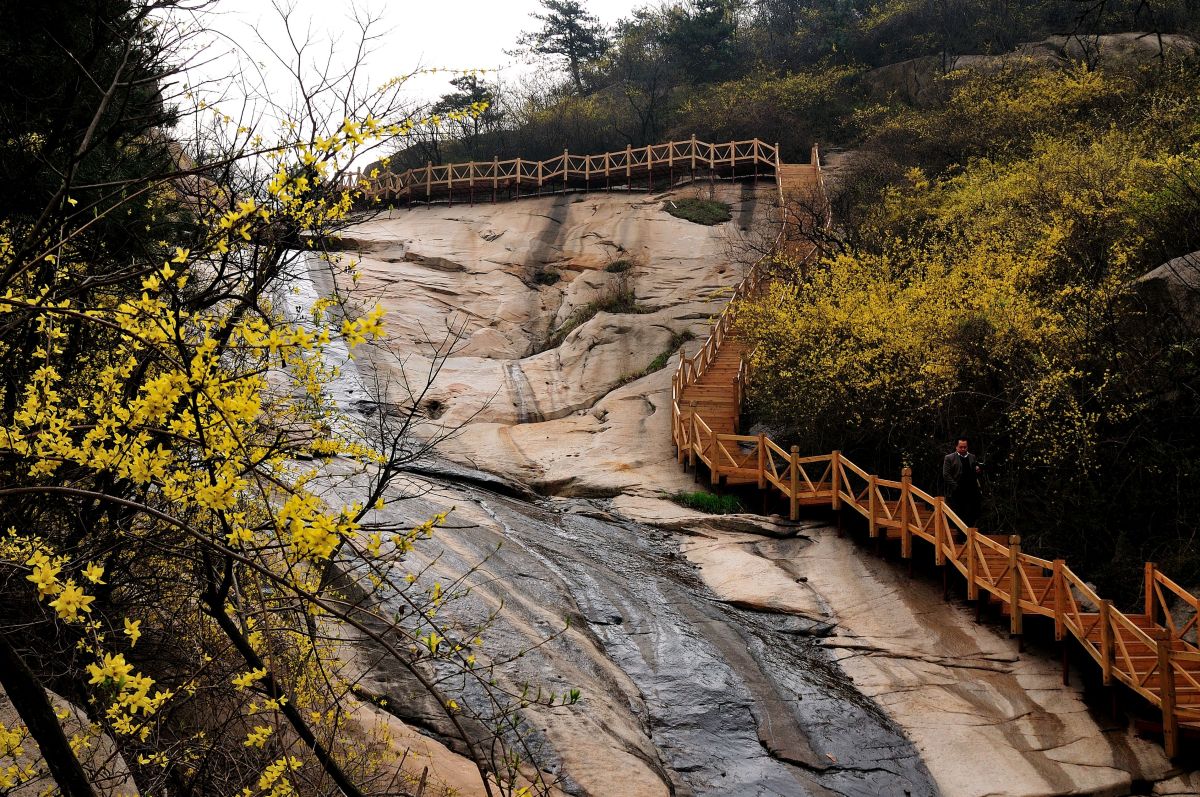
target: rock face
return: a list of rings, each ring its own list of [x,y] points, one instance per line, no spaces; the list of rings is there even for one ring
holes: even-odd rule
[[[925,56],[879,67],[866,74],[865,83],[872,92],[881,97],[893,96],[904,101],[920,104],[931,96],[938,78],[945,73],[958,70],[994,71],[1010,64],[1028,63],[1052,66],[1065,66],[1072,63],[1086,63],[1102,66],[1138,65],[1152,62],[1163,53],[1170,55],[1193,55],[1200,51],[1200,44],[1186,35],[1130,32],[1097,36],[1051,36],[1041,41],[1023,43],[1010,52],[997,55],[952,55],[944,60],[938,56]]]
[[[1076,689],[1062,687],[1058,663],[1034,654],[1019,655],[1016,642],[1002,637],[994,626],[979,625],[965,608],[943,602],[940,586],[903,576],[896,565],[881,561],[825,527],[808,530],[811,539],[764,540],[761,536],[710,529],[683,545],[688,557],[699,565],[706,582],[720,595],[763,604],[769,610],[824,621],[829,631],[820,641],[858,688],[906,730],[944,795],[1007,795],[1014,797],[1060,794],[1126,795],[1141,783],[1162,782],[1163,793],[1196,793],[1200,778],[1174,770],[1156,743],[1135,737],[1121,725],[1096,719]]]
[[[743,269],[731,262],[730,251],[744,232],[762,221],[777,189],[764,181],[763,186],[719,184],[711,190],[732,207],[735,221],[710,228],[670,216],[663,208],[672,199],[709,190],[696,187],[665,194],[568,194],[497,204],[422,207],[385,214],[346,233],[363,250],[353,255],[361,274],[360,290],[384,304],[394,353],[375,352],[370,363],[376,375],[389,381],[380,397],[394,405],[407,406],[435,367],[440,369],[431,389],[419,397],[421,407],[444,427],[460,429],[440,450],[450,458],[519,479],[544,493],[562,495],[612,495],[644,485],[647,467],[655,472],[652,481],[684,486],[666,447],[645,443],[670,434],[670,377],[680,336],[706,337],[709,319],[720,311]],[[624,295],[634,312],[587,312],[588,305],[609,303]],[[453,330],[459,334],[450,357],[437,364],[434,351]],[[591,315],[554,347],[551,334],[584,315]],[[657,358],[667,366],[636,380]],[[616,261],[629,266],[617,274],[605,269]]]
[[[537,505],[454,482],[426,479],[410,487],[418,496],[387,508],[383,520],[405,526],[453,506],[450,523],[396,572],[421,572],[417,586],[465,576],[471,593],[442,609],[471,624],[504,605],[485,635],[490,677],[512,691],[529,682],[559,693],[578,687],[583,697],[573,708],[528,711],[529,742],[564,794],[634,797],[757,795],[763,796],[912,794],[932,797],[938,792],[913,748],[894,723],[858,694],[805,630],[809,626],[785,612],[760,612],[707,590],[672,533],[617,518],[614,506],[603,500],[554,499]],[[404,710],[405,722],[440,737],[453,735],[438,710],[419,697],[398,668],[378,670],[361,685]],[[471,691],[459,700],[483,708],[480,695]]]
[[[1092,715],[1078,688],[1062,687],[1056,663],[1035,653],[1021,655],[993,626],[975,624],[963,608],[941,601],[940,588],[906,576],[834,535],[821,518],[797,525],[748,515],[714,519],[662,500],[675,489],[695,489],[675,463],[670,444],[670,356],[666,368],[632,380],[687,330],[700,342],[740,272],[727,255],[729,241],[761,219],[775,189],[724,184],[714,190],[735,209],[735,222],[710,229],[672,218],[661,209],[673,195],[567,195],[496,205],[415,208],[379,217],[352,230],[363,285],[387,306],[391,346],[357,362],[375,399],[401,407],[417,400],[429,419],[459,427],[438,449],[455,463],[430,462],[409,486],[415,497],[396,505],[394,523],[415,522],[454,505],[453,524],[417,553],[426,579],[475,574],[470,598],[454,608],[467,623],[504,604],[487,642],[503,683],[582,688],[584,700],[572,710],[530,714],[529,722],[563,793],[575,795],[1026,795],[1146,793],[1197,794],[1194,775],[1172,769],[1157,745]],[[383,672],[367,685],[407,711],[406,721],[444,741],[435,713],[413,698],[398,673]],[[583,306],[624,290],[647,312],[600,312],[547,349],[552,333]],[[448,325],[463,332],[462,342],[419,397],[410,396],[436,362],[433,352]],[[620,275],[604,269],[617,259],[634,264]]]
[[[1173,259],[1147,273],[1138,279],[1136,285],[1138,292],[1146,299],[1151,316],[1156,317],[1156,322],[1166,316],[1178,322],[1193,333],[1200,330],[1200,250]]]

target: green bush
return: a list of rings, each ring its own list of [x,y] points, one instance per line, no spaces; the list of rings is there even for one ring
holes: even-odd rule
[[[670,215],[702,225],[712,226],[730,221],[732,217],[729,205],[720,201],[698,198],[685,198],[677,200],[668,200],[663,207]]]
[[[609,273],[622,273],[627,271],[632,268],[634,264],[627,259],[619,259],[607,265],[605,271]]]
[[[537,272],[535,275],[534,280],[538,285],[549,286],[553,285],[560,281],[561,276],[558,271],[551,269],[548,269]]]
[[[677,492],[671,496],[671,500],[680,505],[694,510],[711,514],[728,514],[739,513],[744,510],[736,497],[727,495],[719,495],[707,492],[699,491],[695,492]]]

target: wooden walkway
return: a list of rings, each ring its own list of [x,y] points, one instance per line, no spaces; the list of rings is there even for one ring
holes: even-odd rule
[[[1062,560],[1046,560],[1024,553],[1018,536],[987,535],[967,526],[944,502],[912,485],[910,468],[893,480],[871,474],[837,452],[803,457],[795,447],[786,450],[764,435],[739,435],[738,422],[749,374],[743,344],[737,337],[735,321],[741,300],[756,293],[766,281],[765,263],[756,264],[737,287],[702,348],[691,357],[682,356],[672,382],[672,433],[679,461],[707,468],[712,483],[751,484],[787,499],[793,521],[803,505],[817,505],[856,512],[865,519],[870,538],[897,540],[902,558],[911,558],[918,543],[931,553],[937,566],[950,567],[965,580],[968,599],[997,602],[1009,620],[1011,634],[1021,635],[1026,617],[1041,616],[1053,623],[1055,639],[1073,638],[1099,667],[1104,685],[1123,684],[1160,711],[1165,750],[1170,758],[1178,754],[1180,730],[1200,731],[1200,656],[1196,625],[1200,601],[1149,563],[1144,566],[1144,600],[1135,612],[1123,612],[1098,594]],[[816,149],[810,165],[781,164],[777,172],[781,199],[824,190]],[[789,253],[807,259],[813,252]]]
[[[778,145],[755,139],[716,144],[699,141],[693,135],[690,140],[627,149],[595,155],[575,155],[568,152],[545,161],[515,159],[433,165],[398,173],[365,174],[361,170],[344,175],[339,188],[361,191],[366,200],[403,204],[411,203],[497,201],[571,190],[592,190],[620,188],[653,190],[673,186],[678,179],[764,177],[772,178],[783,168]]]

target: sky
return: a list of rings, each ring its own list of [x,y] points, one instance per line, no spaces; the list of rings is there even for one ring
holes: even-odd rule
[[[359,38],[352,14],[356,8],[381,17],[375,30],[383,34],[366,60],[366,79],[372,86],[421,67],[455,69],[500,69],[500,78],[511,81],[533,68],[504,52],[513,48],[520,33],[539,26],[529,15],[541,9],[537,0],[291,0],[293,29],[312,37],[317,50],[327,51],[329,41],[336,41],[348,59]],[[286,92],[291,86],[270,55],[272,49],[288,54],[287,37],[271,0],[222,0],[201,19],[207,48],[196,54],[191,82],[228,74],[233,42],[239,43],[253,61],[265,66],[267,84]],[[608,26],[637,8],[648,4],[650,0],[585,0],[584,6]],[[451,90],[445,74],[416,77],[407,88],[416,98],[431,99]]]

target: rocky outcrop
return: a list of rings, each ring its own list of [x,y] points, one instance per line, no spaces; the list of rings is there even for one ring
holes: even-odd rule
[[[646,443],[669,438],[671,356],[663,368],[637,379],[655,360],[670,354],[682,335],[702,339],[742,273],[730,254],[742,232],[761,222],[776,190],[773,186],[717,184],[711,191],[732,206],[735,221],[710,228],[676,218],[662,210],[667,199],[711,190],[700,186],[658,195],[618,193],[568,194],[496,204],[421,207],[384,214],[347,232],[363,251],[344,256],[358,261],[360,297],[384,304],[392,352],[377,350],[369,357],[373,372],[386,381],[381,398],[391,405],[408,406],[436,369],[434,383],[420,398],[422,409],[442,427],[457,430],[440,451],[452,459],[517,479],[544,494],[610,496],[623,492],[685,485],[666,447]],[[621,295],[632,296],[633,312],[597,311],[550,348],[552,333]],[[451,355],[439,364],[434,350],[456,338]],[[605,268],[620,260],[633,265],[615,274]]]
[[[1129,32],[1096,36],[1051,36],[1041,41],[1024,43],[1007,53],[986,55],[976,54],[919,57],[875,68],[864,75],[864,85],[879,98],[893,97],[911,103],[920,104],[933,97],[938,78],[949,72],[964,70],[990,72],[1009,65],[1030,64],[1059,67],[1075,63],[1085,63],[1095,66],[1135,66],[1153,61],[1164,55],[1170,56],[1193,55],[1200,51],[1200,44],[1186,35]]]
[[[1136,290],[1147,302],[1150,317],[1156,319],[1168,317],[1178,322],[1194,334],[1200,332],[1200,250],[1173,259],[1147,273],[1136,281]]]

